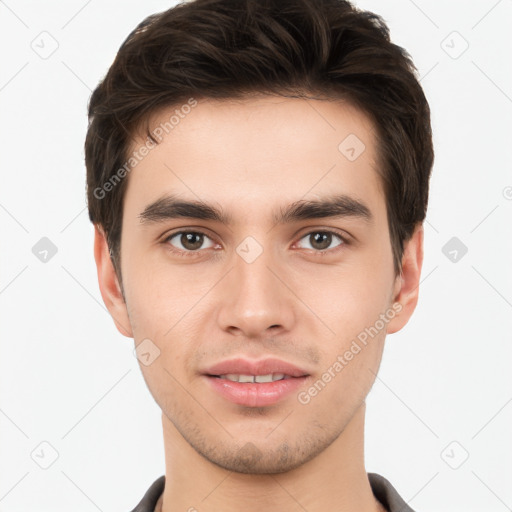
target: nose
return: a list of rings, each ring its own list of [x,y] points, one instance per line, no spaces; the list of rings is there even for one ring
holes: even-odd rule
[[[265,250],[251,262],[251,258],[245,258],[243,252],[234,254],[233,263],[234,267],[221,282],[221,287],[218,291],[221,303],[218,319],[221,328],[229,333],[250,338],[259,338],[291,330],[297,315],[298,302],[291,290],[290,278],[271,250]]]

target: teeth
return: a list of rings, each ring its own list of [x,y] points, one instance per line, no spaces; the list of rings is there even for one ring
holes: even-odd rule
[[[258,376],[238,374],[230,374],[220,375],[220,378],[226,379],[234,382],[247,383],[253,383],[255,382],[260,383],[264,383],[271,382],[284,379],[286,374],[280,373],[274,373],[276,374],[258,375]]]
[[[273,375],[271,374],[267,374],[269,375],[263,375],[255,376],[254,381],[260,383],[268,382],[272,382],[273,380]],[[278,380],[277,378],[274,380]]]

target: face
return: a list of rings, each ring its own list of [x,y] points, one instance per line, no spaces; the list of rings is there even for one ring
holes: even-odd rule
[[[378,370],[386,332],[398,331],[413,310],[399,299],[405,278],[395,277],[384,196],[379,173],[372,122],[359,111],[345,103],[275,97],[263,97],[242,100],[200,100],[130,172],[125,196],[121,245],[121,268],[125,301],[119,300],[110,308],[121,331],[149,350],[141,370],[152,394],[167,420],[201,456],[228,470],[251,473],[273,473],[291,470],[323,452],[344,430],[363,403]],[[175,108],[158,113],[151,121],[153,128],[170,119]],[[272,382],[235,382],[240,374],[265,380],[286,378]],[[175,202],[208,205],[210,209],[187,206]],[[144,144],[142,137],[133,144],[132,151]]]

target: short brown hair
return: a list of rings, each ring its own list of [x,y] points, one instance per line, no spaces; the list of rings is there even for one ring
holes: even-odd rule
[[[296,97],[307,97],[314,94],[330,99],[345,99],[368,115],[375,124],[382,179],[384,185],[395,271],[400,272],[404,244],[426,215],[429,180],[434,158],[429,108],[411,58],[405,50],[390,41],[389,30],[383,19],[374,13],[360,10],[343,0],[193,0],[146,18],[127,38],[121,46],[112,65],[91,96],[88,109],[89,123],[85,144],[85,156],[87,171],[87,195],[90,221],[101,226],[106,235],[113,263],[120,281],[120,247],[124,193],[126,168],[129,147],[136,130],[158,110],[185,102],[190,98],[235,98],[257,93]]]

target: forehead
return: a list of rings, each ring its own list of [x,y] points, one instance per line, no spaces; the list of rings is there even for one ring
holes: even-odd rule
[[[249,217],[251,210],[249,204],[260,210],[262,206],[281,205],[293,201],[336,193],[343,193],[371,202],[383,202],[376,152],[376,143],[373,124],[366,115],[346,102],[262,96],[252,98],[221,100],[203,99],[160,110],[148,120],[150,132],[159,134],[158,142],[130,171],[125,201],[141,212],[147,202],[167,194],[181,194],[187,198],[237,207],[239,214]],[[146,138],[140,135],[132,143],[129,154],[137,151],[145,144]]]

